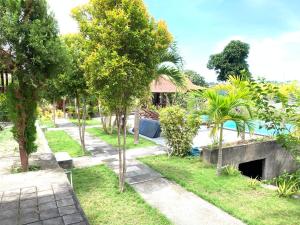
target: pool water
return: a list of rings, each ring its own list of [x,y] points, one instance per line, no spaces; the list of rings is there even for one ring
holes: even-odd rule
[[[272,129],[269,130],[267,129],[263,126],[265,124],[261,121],[254,121],[255,126],[254,130],[254,134],[262,135],[267,136],[271,136],[276,134],[276,130]],[[224,128],[234,130],[236,130],[236,126],[234,121],[226,121],[228,122],[224,123]],[[293,126],[290,124],[286,124],[286,129],[285,133],[292,130]],[[202,116],[202,120],[205,121],[209,120],[208,119],[208,117],[206,116]]]

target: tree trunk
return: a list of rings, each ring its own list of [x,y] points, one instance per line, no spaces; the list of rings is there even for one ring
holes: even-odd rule
[[[222,122],[220,130],[219,145],[218,154],[217,169],[217,176],[220,176],[222,171],[222,147],[223,131],[223,124]]]
[[[81,130],[82,144],[82,148],[84,152],[86,151],[85,144],[85,133],[86,123],[87,109],[87,105],[85,97],[83,99],[83,114],[82,123]]]
[[[123,116],[123,147],[122,152],[123,150],[122,159],[122,176],[121,191],[122,193],[125,189],[125,185],[126,171],[126,137],[127,127],[126,129],[127,121],[127,114],[125,109],[125,112]]]
[[[18,140],[19,144],[19,150],[21,165],[23,173],[24,172],[28,171],[29,165],[28,160],[29,162],[28,157],[28,155],[26,151],[25,142],[25,137],[23,136],[18,138],[20,139]]]
[[[121,142],[120,135],[121,137],[121,120],[120,116],[121,117],[119,113],[116,113],[117,128],[118,132],[118,145],[119,161],[119,189],[121,193],[123,191],[122,187],[123,173],[123,169],[122,171],[123,166],[122,159]]]
[[[246,142],[245,141],[246,137],[245,139],[246,133],[246,126],[247,125],[243,124],[243,129],[241,133],[241,136],[242,142]]]
[[[65,120],[66,118],[66,97],[63,97],[63,113]]]
[[[55,127],[56,121],[56,103],[55,99],[53,99],[52,112],[52,117],[54,125]]]
[[[85,127],[83,123],[82,125],[82,122],[85,123],[86,111],[86,102],[84,98],[83,102],[84,101],[82,117],[81,119],[81,109],[80,111],[81,106],[78,94],[76,96],[76,106],[77,116],[78,124],[79,134],[81,145],[83,152],[85,152],[85,148],[84,131]],[[82,120],[83,118],[83,122]]]
[[[134,125],[134,144],[138,144],[139,142],[139,130],[140,118],[139,114],[140,108],[138,105],[135,110]]]

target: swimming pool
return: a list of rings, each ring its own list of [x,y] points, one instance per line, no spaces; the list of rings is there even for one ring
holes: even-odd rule
[[[266,129],[263,122],[261,121],[254,121],[255,126],[254,130],[254,134],[262,135],[266,136],[270,136],[275,135],[276,131],[273,129],[269,129],[271,130]],[[224,123],[224,128],[234,130],[236,130],[236,126],[234,121],[226,121],[228,122]],[[293,126],[290,124],[286,124],[286,129],[285,133],[291,130],[292,130]],[[205,121],[209,120],[208,119],[208,117],[206,116],[202,116],[202,120]]]
[[[276,130],[272,129],[269,130],[265,128],[266,127],[262,125],[265,124],[261,121],[255,121],[254,124],[255,124],[254,133],[255,134],[269,136],[275,135],[276,134]],[[234,122],[232,121],[228,121],[224,124],[224,128],[229,129],[236,130],[236,126]],[[285,133],[291,130],[292,129],[292,125],[290,124],[286,124],[286,129]]]

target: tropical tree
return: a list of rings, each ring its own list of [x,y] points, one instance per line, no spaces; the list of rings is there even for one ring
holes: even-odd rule
[[[85,38],[91,51],[84,63],[84,67],[88,81],[89,88],[94,92],[98,93],[101,101],[105,102],[110,111],[115,112],[118,130],[119,168],[119,180],[120,192],[124,191],[125,176],[126,170],[126,136],[127,114],[135,99],[140,97],[148,89],[151,82],[155,77],[155,69],[159,62],[161,54],[170,46],[172,38],[168,31],[165,23],[161,21],[157,22],[151,17],[150,17],[142,0],[94,0],[73,10],[73,15],[79,24],[80,30]],[[121,129],[123,134],[122,149],[121,146]]]
[[[0,52],[5,54],[7,60],[0,60],[1,63],[8,62],[10,65],[13,82],[10,86],[9,91],[9,115],[14,125],[13,130],[14,137],[17,141],[19,145],[20,158],[23,171],[28,171],[28,156],[38,148],[35,144],[36,134],[35,122],[37,115],[36,110],[41,88],[48,78],[55,76],[61,71],[61,64],[64,60],[63,54],[64,52],[59,39],[57,25],[52,15],[48,11],[46,0],[33,1],[35,0],[0,0]]]
[[[239,76],[243,76],[247,75],[248,78],[251,78],[251,75],[249,71],[249,67],[247,61],[246,61],[248,57],[249,52],[249,48],[250,48],[248,44],[237,40],[233,40],[227,45],[221,53],[215,54],[210,56],[209,60],[207,65],[208,69],[212,69],[215,70],[218,76],[217,79],[220,81],[226,81],[229,77],[231,75]]]
[[[195,71],[191,70],[188,70],[184,71],[184,74],[190,79],[192,83],[199,86],[206,87],[208,86],[205,80],[205,78]]]
[[[206,109],[203,113],[208,116],[208,121],[212,126],[211,135],[215,137],[219,131],[218,143],[219,142],[218,152],[217,173],[218,177],[221,173],[222,167],[222,151],[223,135],[223,131],[224,123],[228,121],[233,121],[235,124],[237,129],[238,135],[243,132],[246,126],[251,132],[253,129],[252,116],[249,101],[245,100],[245,93],[241,92],[221,92],[216,89],[208,89],[204,94],[207,100],[206,104]],[[240,112],[243,111],[243,113]]]

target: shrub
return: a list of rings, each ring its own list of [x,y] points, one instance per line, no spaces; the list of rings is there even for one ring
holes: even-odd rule
[[[8,117],[8,107],[7,96],[4,94],[0,94],[0,122],[3,121],[3,122],[7,122],[9,120]]]
[[[283,182],[277,184],[278,187],[277,192],[280,197],[289,197],[297,193],[297,182],[296,182],[292,180],[288,181],[284,180]]]
[[[236,176],[241,174],[241,173],[235,165],[227,165],[223,167],[222,170],[222,175],[232,176]]]
[[[162,109],[160,112],[160,121],[162,128],[163,133],[167,140],[167,143],[170,149],[168,153],[170,157],[170,155],[180,156],[182,157],[188,154],[192,147],[192,142],[194,137],[197,133],[198,129],[200,125],[200,117],[196,117],[192,114],[188,114],[185,110],[177,106],[172,106]]]

